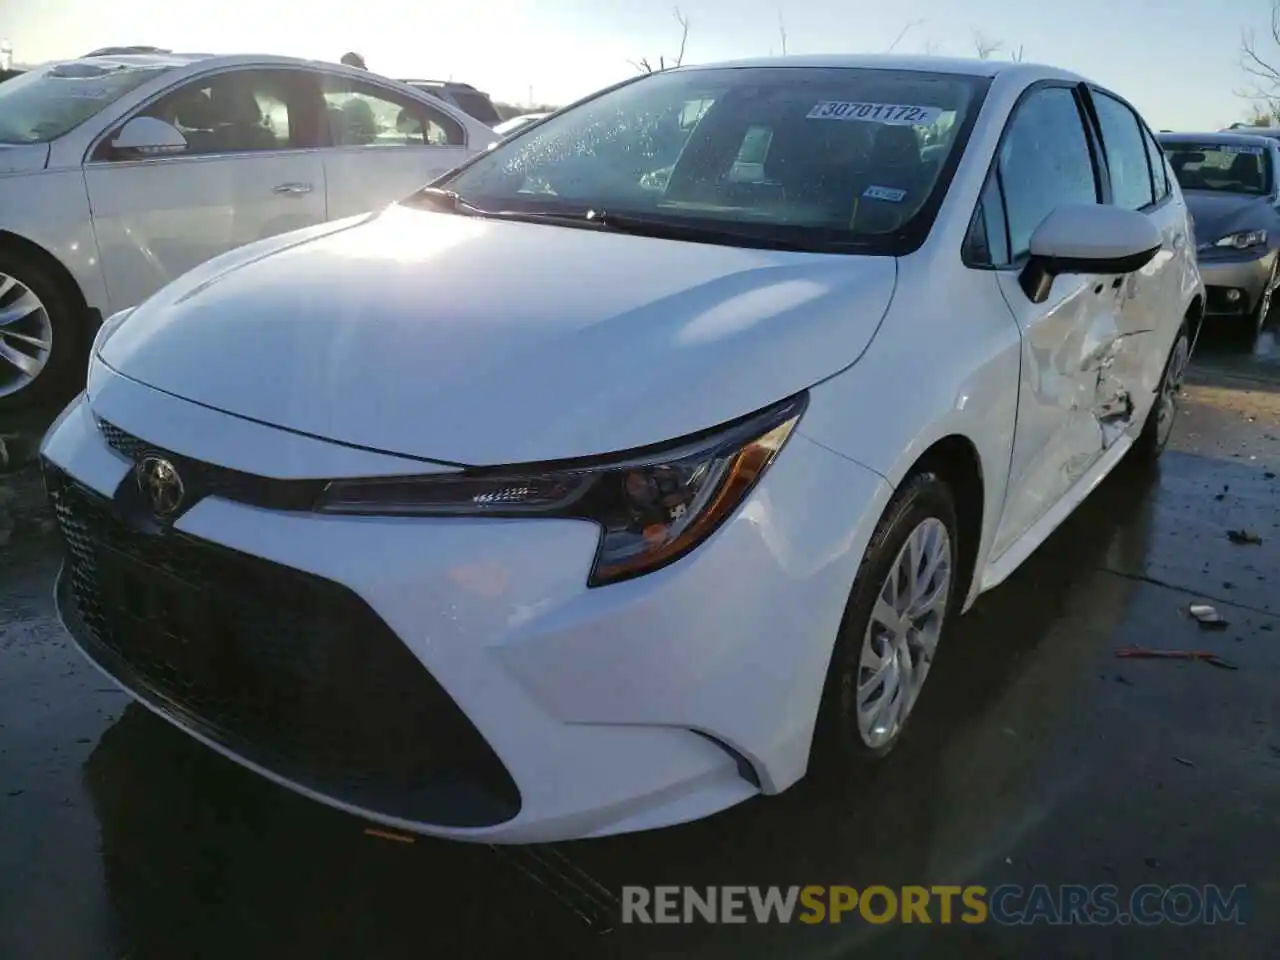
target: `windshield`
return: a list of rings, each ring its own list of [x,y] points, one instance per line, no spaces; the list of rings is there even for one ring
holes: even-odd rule
[[[1258,145],[1217,143],[1179,142],[1165,140],[1162,145],[1182,189],[1264,195],[1271,191],[1273,174],[1268,150]]]
[[[72,130],[130,91],[170,68],[166,66],[135,66],[108,61],[103,63],[71,62],[25,73],[0,84],[0,143],[23,144],[48,142]]]
[[[690,69],[654,74],[610,91],[551,118],[529,133],[495,148],[447,179],[448,187],[482,209],[586,214],[588,210],[711,226],[732,224],[735,233],[797,241],[827,240],[880,247],[910,226],[926,233],[940,194],[985,90],[984,78],[919,72],[838,68],[767,67]]]

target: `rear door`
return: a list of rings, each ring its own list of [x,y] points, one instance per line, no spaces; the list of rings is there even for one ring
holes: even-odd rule
[[[326,129],[329,145],[323,152],[329,218],[336,219],[368,211],[403,198],[458,164],[468,156],[467,130],[443,105],[437,108],[395,89],[374,82],[326,72],[318,76],[327,117]]]
[[[316,147],[317,112],[301,72],[275,69],[234,69],[195,77],[143,106],[110,129],[92,151],[84,173],[102,265],[113,310],[136,304],[173,279],[212,257],[249,242],[325,221],[324,165]],[[176,126],[187,139],[187,149],[176,155],[144,157],[115,150],[110,142],[132,116],[151,116]]]
[[[1129,422],[1140,423],[1152,401],[1181,320],[1181,288],[1191,250],[1188,242],[1185,209],[1173,197],[1163,156],[1146,126],[1128,104],[1108,92],[1095,88],[1090,91],[1092,112],[1101,139],[1110,185],[1109,202],[1121,208],[1142,213],[1161,231],[1162,248],[1144,268],[1122,279],[1124,298],[1121,320],[1122,341],[1118,342],[1109,366],[1104,371],[1103,390],[1112,389],[1116,416],[1131,407]]]
[[[1014,444],[1005,504],[993,549],[996,557],[1015,542],[1073,487],[1098,460],[1107,444],[1096,403],[1100,359],[1118,336],[1123,298],[1115,277],[1090,274],[1066,274],[1056,277],[1046,301],[1034,304],[1018,279],[1027,263],[1032,233],[1054,209],[1062,205],[1101,202],[1103,188],[1096,144],[1086,124],[1081,91],[1069,85],[1048,82],[1032,88],[1018,104],[1008,124],[978,212],[991,252],[991,265],[1004,302],[1016,321],[1022,337],[1022,360]]]

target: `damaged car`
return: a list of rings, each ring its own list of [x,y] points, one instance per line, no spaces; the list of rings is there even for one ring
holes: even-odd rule
[[[64,623],[88,659],[148,708],[221,754],[303,795],[390,827],[467,841],[520,844],[615,834],[689,821],[790,787],[808,772],[854,784],[901,742],[949,628],[981,594],[1003,582],[1122,460],[1158,458],[1169,436],[1203,298],[1182,195],[1149,128],[1126,100],[1069,72],[1027,64],[898,57],[818,56],[672,69],[632,79],[567,108],[382,211],[282,235],[212,259],[105,324],[95,339],[86,392],[63,411],[42,443],[43,474],[67,550],[56,599]]]
[[[1228,133],[1205,134],[1181,133],[1158,136],[1181,188],[1193,220],[1200,271],[1207,289],[1206,312],[1224,318],[1240,318],[1255,335],[1262,330],[1271,309],[1274,291],[1280,276],[1280,192],[1280,142],[1269,136]]]

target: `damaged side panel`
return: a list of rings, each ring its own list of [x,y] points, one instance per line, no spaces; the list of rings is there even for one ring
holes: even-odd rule
[[[996,555],[1014,542],[1072,487],[1133,424],[1138,413],[1141,370],[1133,361],[1132,338],[1144,336],[1145,331],[1124,329],[1124,307],[1129,286],[1123,277],[1067,274],[1056,279],[1047,302],[1035,305],[1024,295],[1014,272],[1001,272],[997,281],[1022,334],[1022,369],[1020,377],[1017,426],[1005,509],[994,547]]]

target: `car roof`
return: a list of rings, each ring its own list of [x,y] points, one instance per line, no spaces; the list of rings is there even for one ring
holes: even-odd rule
[[[1188,143],[1197,143],[1201,142],[1261,146],[1266,146],[1274,142],[1274,138],[1263,135],[1240,133],[1236,131],[1218,131],[1216,132],[1182,132],[1170,133],[1164,132],[1156,134],[1157,140],[1161,142]]]
[[[161,53],[121,54],[74,58],[52,61],[41,66],[48,66],[75,63],[103,64],[110,63],[135,67],[164,67],[177,68],[198,64],[215,68],[244,65],[265,66],[288,66],[303,67],[347,74],[353,76],[370,77],[370,71],[337,63],[271,54],[216,54],[192,52],[165,52]],[[373,75],[382,79],[391,80],[378,74]]]
[[[402,79],[400,82],[406,83],[411,85],[432,86],[479,92],[473,85],[467,83],[455,81],[445,81],[414,78],[416,79]]]
[[[1033,63],[915,55],[881,54],[821,54],[754,58],[676,68],[680,70],[692,70],[712,68],[788,67],[883,69],[939,73],[992,78],[1001,75],[1023,76],[1028,80],[1050,78],[1087,82],[1084,77],[1055,67]]]

